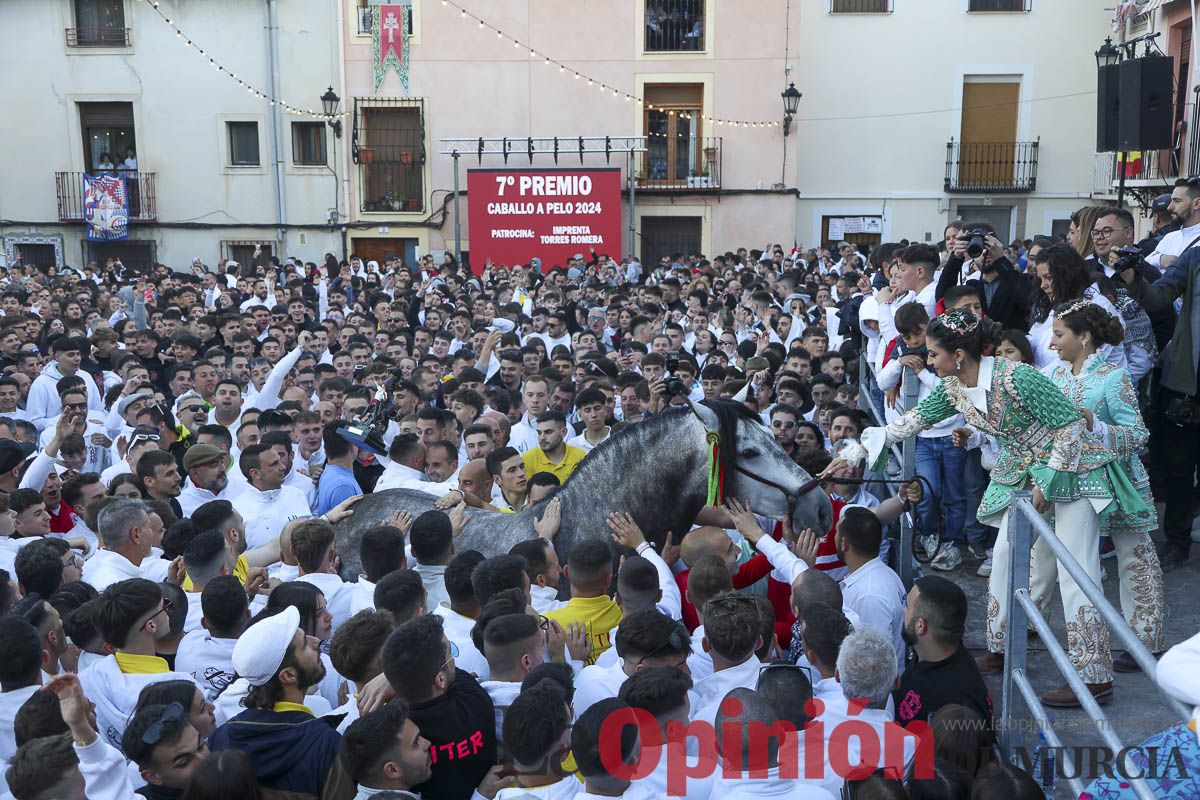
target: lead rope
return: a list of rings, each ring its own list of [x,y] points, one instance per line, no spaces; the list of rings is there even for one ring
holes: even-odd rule
[[[718,433],[714,431],[707,431],[706,437],[710,450],[710,457],[706,504],[708,506],[718,507],[723,501],[724,493],[724,472],[720,460],[720,438]]]

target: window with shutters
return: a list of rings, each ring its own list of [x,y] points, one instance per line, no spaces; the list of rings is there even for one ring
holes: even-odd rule
[[[1026,12],[1031,10],[1032,0],[969,0],[968,7],[968,12]]]

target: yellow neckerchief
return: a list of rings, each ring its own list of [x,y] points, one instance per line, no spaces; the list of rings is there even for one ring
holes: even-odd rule
[[[238,556],[233,573],[240,583],[244,585],[248,576],[249,566],[244,554]],[[189,575],[185,574],[184,581],[181,587],[185,592],[193,592],[194,585]]]
[[[311,710],[302,704],[285,701],[281,701],[274,704],[272,711],[277,713],[284,712],[302,712],[311,716],[315,716]]]
[[[169,666],[166,660],[158,656],[153,656],[116,652],[114,656],[121,672],[125,674],[160,674],[169,672]]]

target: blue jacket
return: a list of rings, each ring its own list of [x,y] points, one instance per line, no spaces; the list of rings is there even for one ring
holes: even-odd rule
[[[268,711],[248,709],[215,730],[209,740],[210,750],[237,749],[249,757],[260,785],[265,789],[298,792],[320,797],[328,774],[336,761],[341,737],[328,722],[301,711]]]

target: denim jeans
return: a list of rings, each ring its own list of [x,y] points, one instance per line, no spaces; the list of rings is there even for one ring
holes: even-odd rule
[[[917,507],[917,520],[919,532],[925,535],[938,532],[938,522],[937,508],[930,496],[931,490],[940,502],[941,509],[945,516],[945,528],[941,541],[961,545],[964,539],[964,525],[966,518],[966,484],[964,478],[966,458],[966,450],[953,445],[950,435],[942,437],[917,437],[916,454],[916,472],[930,483],[923,487],[925,493]]]
[[[967,541],[990,547],[995,541],[996,529],[978,522],[977,513],[989,480],[988,474],[981,466],[981,449],[967,450],[964,474],[967,506],[964,527]]]

